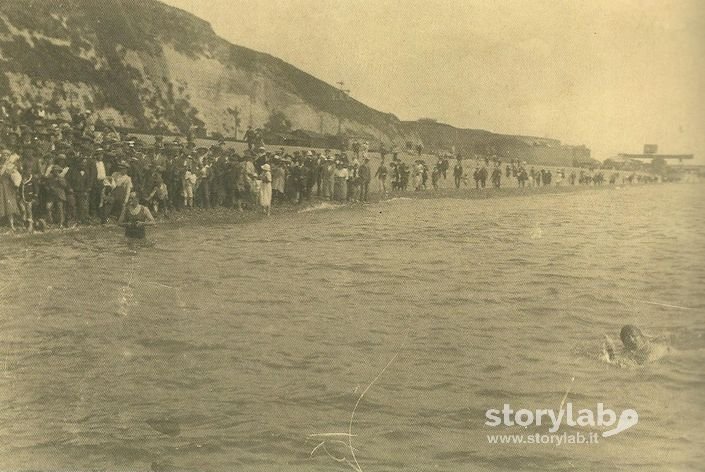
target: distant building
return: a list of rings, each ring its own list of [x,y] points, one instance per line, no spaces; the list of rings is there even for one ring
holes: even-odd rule
[[[657,154],[653,153],[635,154],[620,153],[617,157],[624,160],[630,159],[645,160],[663,159],[667,161],[670,160],[678,160],[680,163],[684,160],[690,160],[694,159],[694,154]]]

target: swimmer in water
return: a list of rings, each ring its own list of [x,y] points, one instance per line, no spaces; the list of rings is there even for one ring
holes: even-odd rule
[[[621,366],[632,364],[642,365],[648,363],[653,362],[663,357],[671,351],[669,345],[651,341],[642,333],[640,329],[633,325],[624,325],[620,332],[620,337],[623,344],[624,348],[620,353],[617,353],[614,344],[607,335],[603,350],[609,362],[617,364]]]
[[[144,239],[146,235],[145,230],[145,226],[150,225],[154,225],[155,221],[148,208],[140,204],[136,192],[132,191],[129,196],[127,204],[122,213],[118,222],[119,225],[125,227],[125,236],[129,238],[140,239]]]

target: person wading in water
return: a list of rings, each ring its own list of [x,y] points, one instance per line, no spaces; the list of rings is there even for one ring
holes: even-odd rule
[[[148,208],[140,204],[136,192],[132,191],[129,196],[128,201],[118,221],[118,225],[125,227],[125,236],[129,238],[144,239],[146,235],[145,226],[150,225],[154,225],[155,221],[151,213]]]

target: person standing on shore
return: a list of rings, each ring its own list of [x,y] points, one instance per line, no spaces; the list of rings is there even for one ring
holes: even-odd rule
[[[348,171],[343,165],[343,161],[336,161],[336,168],[334,174],[335,181],[334,186],[334,200],[341,202],[345,202],[347,198],[347,182],[349,175]]]
[[[322,184],[323,186],[322,195],[324,199],[333,200],[334,189],[335,179],[335,172],[336,168],[332,157],[326,157],[322,165]]]
[[[48,199],[46,203],[46,208],[47,218],[50,224],[54,222],[53,215],[54,208],[57,211],[59,228],[63,228],[65,224],[65,209],[67,185],[62,173],[62,168],[57,165],[52,167],[51,174],[47,181]]]
[[[323,182],[323,168],[325,164],[325,159],[322,153],[317,155],[319,156],[314,156],[314,167],[316,190],[316,196],[320,198],[324,195],[322,195],[323,189],[322,190]]]
[[[265,214],[268,216],[270,215],[271,204],[272,198],[272,178],[271,169],[269,164],[264,164],[261,168],[262,171],[260,177],[260,191],[259,200]]]
[[[555,186],[560,186],[564,178],[564,174],[562,170],[558,170],[556,173]]]
[[[254,130],[253,130],[251,125],[250,125],[244,135],[244,140],[246,141],[248,148],[249,151],[253,151],[255,146],[255,140],[256,138]]]
[[[19,212],[17,201],[17,187],[22,183],[22,178],[17,167],[18,162],[20,158],[17,154],[12,154],[7,151],[3,151],[2,160],[0,170],[0,218],[5,217],[8,219],[9,225],[12,231],[15,231],[14,222],[14,218]]]
[[[382,158],[380,165],[376,171],[375,176],[379,182],[381,192],[383,197],[385,196],[387,192],[386,185],[386,181],[388,173],[388,170],[385,164],[384,158]]]
[[[240,196],[241,200],[248,197],[249,202],[257,199],[257,193],[256,178],[257,176],[251,152],[245,154],[244,162],[240,170],[243,178],[246,190],[246,194]]]
[[[318,172],[317,162],[313,155],[311,151],[308,151],[304,160],[305,177],[304,190],[304,196],[308,201],[312,196],[313,192],[313,188],[316,184]]]
[[[306,193],[306,188],[308,176],[303,157],[300,156],[296,158],[293,168],[292,166],[292,172],[295,178],[294,182],[296,190],[296,203],[302,203],[305,197]]]
[[[415,164],[412,169],[413,173],[413,185],[415,191],[419,191],[422,189],[423,167],[421,160],[417,160]]]
[[[347,201],[357,202],[359,198],[360,183],[359,166],[359,162],[357,158],[355,158],[352,163],[348,170],[349,174],[348,178]]]
[[[424,190],[427,189],[427,183],[429,175],[428,168],[425,161],[421,161],[422,169],[422,186]]]
[[[360,184],[360,200],[367,203],[368,199],[369,186],[371,181],[371,170],[369,164],[370,159],[369,156],[364,156],[364,161],[359,170]]]
[[[210,158],[206,158],[198,172],[199,181],[198,190],[199,207],[207,209],[211,207],[210,199],[211,193],[211,185],[213,178],[213,172],[211,166],[211,162]]]
[[[241,175],[239,157],[237,154],[232,154],[227,157],[223,170],[224,202],[228,206],[242,211],[240,200],[240,194],[239,187],[243,183],[238,181]]]
[[[438,190],[440,177],[442,176],[442,163],[440,162],[433,167],[431,179],[432,181],[432,186],[434,190]]]
[[[189,164],[185,169],[182,181],[182,188],[183,204],[184,208],[188,208],[192,209],[194,201],[194,190],[197,179],[197,175],[191,171],[191,167]]]
[[[91,182],[91,176],[88,171],[87,161],[82,160],[77,168],[72,168],[66,176],[69,181],[75,197],[76,209],[76,220],[82,224],[87,224],[89,216],[89,202],[90,192],[93,187],[93,182]]]
[[[482,164],[478,171],[478,175],[480,186],[479,188],[483,189],[486,187],[486,183],[488,175],[488,173],[487,168],[483,165]]]
[[[463,170],[462,161],[460,157],[457,160],[456,164],[454,167],[454,174],[453,172],[454,178],[455,188],[459,190],[461,183],[463,175]]]
[[[93,175],[92,180],[92,187],[90,191],[90,200],[89,211],[92,216],[99,216],[99,209],[101,206],[101,197],[104,184],[104,181],[108,174],[104,160],[103,149],[100,148],[95,151],[94,161],[90,162],[93,172],[88,172]]]
[[[498,164],[493,170],[491,178],[491,180],[495,188],[500,188],[501,186],[501,180],[502,174],[501,169]]]
[[[401,173],[402,175],[401,163],[396,160],[392,160],[390,164],[390,168],[392,173],[392,189],[393,191],[397,190],[401,190]]]
[[[126,172],[128,166],[123,162],[121,162],[116,165],[117,169],[112,176],[113,189],[111,193],[112,201],[111,210],[114,215],[119,217],[124,209],[130,194],[133,188],[132,180]]]
[[[23,218],[28,232],[33,234],[34,224],[34,207],[37,203],[39,187],[34,177],[30,166],[27,166],[22,169],[22,177],[19,189],[19,203]]]
[[[282,201],[285,195],[286,175],[286,169],[282,160],[275,158],[273,162],[271,173],[272,173],[272,196],[273,200]]]

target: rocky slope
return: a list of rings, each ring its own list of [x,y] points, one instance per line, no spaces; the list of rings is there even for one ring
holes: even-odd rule
[[[231,44],[216,35],[208,23],[188,13],[153,0],[0,0],[0,93],[23,105],[42,103],[50,114],[71,106],[92,110],[103,119],[112,121],[118,126],[148,130],[184,131],[194,125],[209,133],[235,134],[236,124],[241,136],[248,124],[262,126],[274,110],[284,112],[294,129],[308,130],[322,134],[337,135],[340,127],[347,134],[402,147],[423,141],[426,149],[453,148],[467,152],[489,147],[496,151],[508,139],[514,144],[522,143],[509,137],[482,131],[455,129],[446,125],[400,121],[396,116],[375,110],[343,94],[336,88],[273,56]]]

